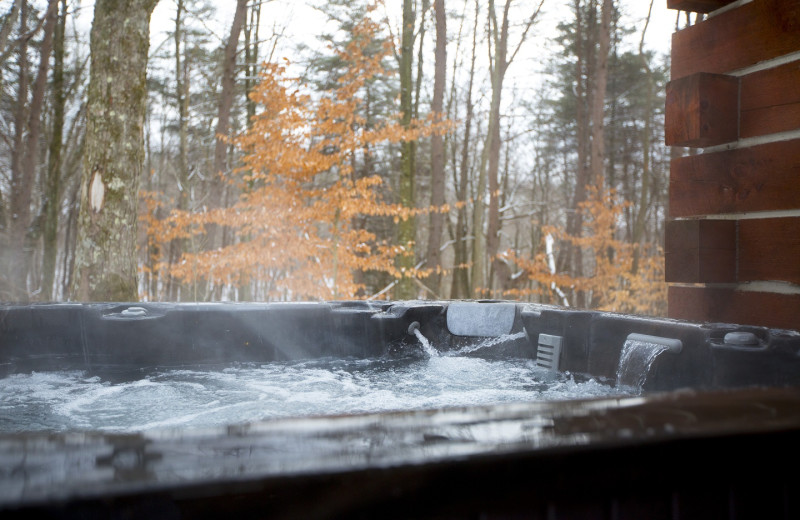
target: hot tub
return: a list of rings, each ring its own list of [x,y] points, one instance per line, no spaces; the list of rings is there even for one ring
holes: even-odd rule
[[[117,303],[0,306],[0,373],[7,382],[32,374],[72,371],[105,388],[151,380],[153,371],[195,371],[239,375],[240,367],[281,368],[320,359],[408,366],[450,356],[480,359],[489,372],[496,363],[514,360],[512,374],[607,388],[606,395],[537,400],[535,392],[482,402],[394,405],[390,409],[366,408],[266,419],[159,428],[20,428],[0,434],[0,513],[5,517],[134,517],[187,518],[220,516],[286,518],[673,518],[797,518],[800,514],[796,490],[797,444],[800,432],[800,333],[745,325],[697,323],[503,301],[345,302],[249,304],[179,304]],[[0,419],[19,410],[0,400]]]

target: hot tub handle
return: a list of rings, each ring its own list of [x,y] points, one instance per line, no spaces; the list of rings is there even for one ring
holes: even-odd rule
[[[147,315],[147,310],[143,307],[137,306],[133,306],[125,309],[120,312],[120,316],[133,317],[139,317]]]

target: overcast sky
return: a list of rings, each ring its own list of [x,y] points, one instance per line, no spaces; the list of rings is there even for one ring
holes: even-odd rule
[[[540,88],[544,76],[540,74],[552,52],[552,37],[561,18],[571,16],[570,0],[545,0],[541,18],[508,73],[507,83],[520,97],[530,97]],[[312,47],[320,43],[315,39],[325,25],[325,16],[309,4],[322,4],[325,0],[271,0],[263,4],[261,38],[268,38],[273,32],[273,28],[283,29],[285,33],[273,59],[287,58],[296,63],[298,59],[295,50],[297,43],[303,42]],[[651,20],[646,33],[646,47],[662,54],[668,53],[677,13],[666,8],[667,0],[655,0]],[[151,18],[151,53],[158,53],[160,45],[172,45],[168,32],[174,27],[175,0],[160,0]],[[634,28],[635,32],[623,42],[623,50],[636,51],[649,5],[648,0],[616,0],[623,14],[623,24]],[[209,0],[216,9],[216,14],[199,22],[215,35],[219,45],[227,37],[236,2],[232,0]],[[78,27],[85,35],[85,45],[87,45],[93,10],[93,0],[73,0],[70,4],[80,14]],[[385,0],[387,12],[397,35],[402,5],[400,0]],[[515,0],[514,5],[521,20],[536,4],[537,0]],[[465,0],[447,0],[446,4],[449,11],[462,11]],[[452,17],[447,30],[453,38],[458,28]],[[433,28],[426,38],[428,46],[434,44]],[[453,59],[455,43],[448,46],[449,59]],[[4,6],[12,0],[0,0],[0,5]],[[426,67],[432,65],[432,50]],[[38,0],[43,8],[46,0]],[[485,61],[485,52],[478,59]],[[473,4],[469,1],[468,14]],[[512,102],[508,95],[505,103]],[[511,42],[516,42],[512,34]]]
[[[292,54],[294,42],[304,41],[312,44],[324,23],[324,16],[308,4],[320,4],[325,0],[273,0],[265,3],[262,8],[262,34],[271,34],[273,25],[287,28],[280,53]],[[671,42],[671,35],[675,26],[676,12],[666,9],[667,0],[654,0],[653,11],[646,35],[646,44],[648,48],[664,53],[668,52]],[[160,0],[151,19],[151,32],[155,47],[165,39],[164,31],[170,31],[174,23],[175,0]],[[204,20],[205,25],[222,41],[228,32],[236,2],[232,0],[209,0],[218,13],[211,19]],[[560,17],[569,16],[568,0],[545,0],[541,21],[537,25],[536,31],[545,39],[554,29]],[[649,5],[648,0],[616,0],[624,14],[624,21],[635,28],[638,33],[630,37],[630,42],[638,42]],[[93,11],[93,0],[72,0],[71,4],[80,15],[78,25],[86,30],[87,39]],[[398,21],[401,5],[400,0],[384,0],[392,16]],[[448,0],[448,10],[462,10],[463,0]],[[523,8],[534,5],[535,0],[517,0],[514,4]],[[13,0],[0,0],[0,12],[5,12]],[[451,22],[450,33],[456,31]],[[42,8],[46,1],[40,0]]]
[[[298,40],[312,41],[324,23],[324,17],[316,10],[308,6],[310,2],[318,4],[323,0],[274,0],[262,6],[262,18],[265,28],[262,34],[270,32],[273,23],[287,28],[287,43]],[[669,50],[671,35],[675,27],[676,12],[666,9],[667,0],[655,0],[651,20],[646,37],[647,47],[665,53]],[[627,21],[637,29],[636,40],[638,40],[649,5],[648,0],[617,0]],[[208,27],[215,31],[221,39],[229,28],[236,2],[232,0],[215,0],[210,3],[216,6],[217,12],[215,19],[208,21]],[[153,14],[151,27],[154,36],[165,30],[169,30],[174,22],[175,2],[171,0],[160,0]],[[566,6],[568,0],[545,0],[543,17],[536,29],[543,33],[555,27],[559,16],[568,15],[570,10]],[[400,0],[386,0],[386,5],[395,9],[394,16],[399,15],[401,4]],[[463,1],[446,1],[449,10],[461,9]],[[516,4],[521,6],[534,4],[534,0],[517,0]],[[82,5],[90,4],[89,0],[83,0]]]

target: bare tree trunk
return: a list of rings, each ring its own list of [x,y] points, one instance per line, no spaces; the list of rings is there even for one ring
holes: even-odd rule
[[[419,118],[419,114],[420,96],[423,76],[424,54],[424,41],[426,30],[426,15],[430,6],[430,0],[422,0],[420,22],[418,47],[416,69],[414,98],[413,103],[413,118]]]
[[[45,22],[43,39],[40,49],[40,60],[24,127],[26,131],[23,143],[23,154],[19,162],[19,169],[12,170],[11,217],[9,229],[9,238],[8,251],[11,256],[9,281],[13,286],[13,293],[17,299],[28,300],[26,281],[29,266],[25,252],[27,235],[31,217],[31,196],[35,180],[37,160],[39,159],[39,140],[41,133],[41,116],[47,82],[50,54],[52,49],[53,35],[57,19],[57,0],[50,0]]]
[[[72,270],[74,263],[75,240],[79,205],[80,172],[83,153],[85,146],[85,133],[83,129],[85,125],[86,105],[83,101],[78,111],[71,123],[62,148],[62,178],[61,183],[67,205],[67,217],[65,222],[59,226],[63,229],[63,239],[61,249],[61,266],[58,295],[68,295],[71,284]],[[84,67],[80,66],[77,70],[74,80],[76,84],[82,81]],[[88,65],[88,57],[82,64]]]
[[[28,53],[27,37],[19,40],[18,57],[17,101],[14,113],[14,136],[11,151],[11,187],[8,203],[8,219],[4,226],[0,251],[0,267],[4,276],[0,277],[0,298],[7,300],[14,300],[19,298],[24,288],[18,288],[18,279],[19,275],[14,269],[14,265],[20,261],[17,255],[22,253],[12,240],[11,231],[15,225],[14,205],[20,204],[14,200],[18,193],[18,188],[22,175],[22,160],[26,131],[28,90],[29,86]],[[24,1],[20,11],[20,34],[27,32],[28,12],[27,1]]]
[[[580,204],[586,200],[586,188],[589,178],[587,155],[589,147],[589,129],[586,103],[588,86],[587,73],[587,58],[586,53],[589,46],[584,41],[584,23],[582,13],[583,6],[581,0],[574,0],[573,6],[575,13],[575,38],[576,60],[575,71],[576,97],[576,121],[577,155],[575,190],[567,221],[567,232],[570,236],[578,237],[582,234],[583,220],[582,216],[578,209]],[[582,276],[583,261],[581,248],[567,243],[562,248],[563,253],[559,255],[558,270],[571,270],[575,277]],[[574,299],[577,306],[583,306],[585,296],[579,290]]]
[[[86,140],[80,194],[80,207],[71,298],[85,301],[138,301],[136,249],[137,233],[138,186],[144,162],[143,123],[146,112],[146,74],[148,54],[150,16],[158,0],[96,0],[91,35],[91,70],[88,96]]]
[[[62,288],[62,293],[68,296],[74,273],[74,268],[75,256],[74,251],[76,246],[75,241],[75,237],[77,234],[77,222],[79,210],[79,193],[80,183],[76,183],[69,198],[67,220],[65,230],[63,261],[62,267],[63,271]]]
[[[485,288],[486,282],[486,238],[484,232],[484,220],[485,204],[484,200],[486,188],[486,165],[487,150],[484,148],[481,155],[480,164],[478,171],[478,178],[473,200],[472,230],[473,234],[472,249],[471,253],[472,259],[472,263],[470,283],[472,292],[477,295],[478,291]]]
[[[650,153],[651,139],[651,124],[655,92],[653,73],[644,50],[644,40],[653,6],[653,0],[651,0],[639,46],[639,56],[646,74],[647,88],[642,146],[643,160],[640,198],[635,222],[633,228],[632,241],[635,245],[631,270],[634,275],[638,273],[641,253],[641,243],[644,233],[649,202],[651,159]]]
[[[603,0],[600,24],[597,28],[597,52],[594,57],[593,86],[592,96],[590,100],[591,112],[591,130],[590,181],[598,191],[598,196],[602,197],[605,184],[605,130],[604,121],[608,71],[608,61],[610,46],[610,35],[611,15],[613,8],[613,0]],[[581,299],[581,306],[591,308],[597,305],[598,294],[594,294],[588,302],[585,294]],[[596,255],[609,255],[608,251],[595,252]]]
[[[427,257],[427,267],[434,270],[428,279],[427,286],[437,294],[440,294],[441,240],[443,229],[444,215],[436,209],[440,207],[445,203],[445,176],[444,139],[442,135],[437,133],[431,137],[431,205],[434,209],[430,216],[430,221]],[[447,60],[446,47],[446,16],[444,0],[434,0],[436,32],[435,63],[433,97],[431,109],[437,119],[442,119]]]
[[[604,185],[604,169],[605,147],[604,119],[605,97],[607,88],[608,66],[608,61],[610,46],[610,35],[611,17],[613,9],[613,0],[603,0],[601,19],[598,36],[598,49],[595,63],[591,126],[592,130],[591,153],[590,163],[592,182],[601,190]]]
[[[57,251],[58,218],[61,199],[61,182],[62,146],[65,104],[64,79],[64,45],[67,11],[66,0],[61,0],[61,10],[57,24],[55,28],[53,53],[54,57],[52,88],[53,122],[48,155],[48,165],[45,191],[44,212],[42,284],[42,294],[45,299],[53,298],[53,293]]]
[[[237,3],[228,39],[224,49],[222,69],[221,90],[218,103],[218,110],[214,156],[213,176],[210,195],[212,207],[221,207],[224,201],[224,189],[223,176],[227,174],[229,170],[226,138],[229,134],[231,113],[235,92],[235,70],[238,41],[245,21],[247,10],[247,0],[237,0]],[[215,227],[210,230],[209,237],[209,246],[213,248],[222,245],[221,236],[217,237],[218,231]]]
[[[509,15],[511,0],[507,0],[503,10],[503,16],[499,28],[493,0],[489,0],[489,38],[494,47],[494,54],[490,56],[492,96],[486,142],[483,154],[487,157],[481,161],[482,169],[488,168],[486,175],[488,181],[489,197],[488,220],[486,239],[486,255],[491,267],[487,288],[491,291],[496,285],[502,290],[507,289],[511,280],[511,273],[508,265],[498,257],[500,237],[499,198],[499,165],[501,145],[500,132],[500,109],[504,79],[509,66],[526,39],[529,30],[534,24],[543,4],[542,0],[527,21],[516,47],[508,57]]]
[[[22,5],[27,0],[15,0],[5,18],[2,28],[0,28],[0,67],[5,63],[5,57],[11,52],[6,52],[8,44],[9,37],[20,13]]]
[[[457,196],[459,201],[466,202],[468,197],[469,171],[469,158],[471,131],[473,115],[473,104],[472,97],[475,69],[477,42],[477,30],[479,14],[479,5],[477,0],[475,4],[475,18],[473,28],[471,62],[467,89],[466,112],[459,170],[459,177],[457,187]],[[458,209],[456,226],[454,252],[454,268],[451,298],[469,298],[473,296],[470,281],[469,271],[465,266],[468,261],[468,250],[466,242],[468,231],[468,218],[466,206],[462,206]]]
[[[189,207],[189,195],[188,150],[188,108],[189,94],[188,71],[188,58],[186,54],[186,42],[182,16],[186,12],[184,0],[177,0],[174,35],[175,57],[176,103],[178,111],[178,133],[179,137],[176,178],[178,190],[177,210],[186,211]],[[169,298],[175,302],[179,299],[190,300],[189,288],[187,284],[172,279],[170,286]],[[181,256],[188,248],[188,240],[182,238],[173,240],[170,244],[170,265],[180,261]]]
[[[245,67],[244,87],[246,114],[246,129],[249,130],[252,126],[252,122],[256,112],[256,103],[250,99],[249,94],[256,84],[259,70],[259,37],[261,2],[257,1],[250,6],[243,31],[244,35],[244,55]],[[253,282],[243,277],[238,284],[237,301],[251,301],[253,297]]]
[[[249,20],[245,29],[245,52],[246,74],[244,83],[245,89],[247,121],[246,126],[248,130],[251,127],[253,118],[256,112],[256,103],[249,98],[249,93],[257,82],[257,78],[259,70],[259,37],[261,2],[254,2],[250,9]]]
[[[188,209],[188,153],[187,149],[188,119],[188,69],[187,58],[182,55],[182,43],[184,53],[186,48],[183,27],[182,15],[185,11],[184,0],[176,0],[176,14],[174,36],[175,54],[176,103],[178,111],[179,139],[177,167],[177,179],[179,192],[178,207],[182,211]]]
[[[412,59],[414,37],[415,17],[412,0],[404,0],[403,7],[403,21],[400,62],[400,72],[401,92],[400,96],[401,122],[404,126],[408,126],[411,121],[413,112],[412,95]],[[402,141],[401,148],[400,204],[408,208],[414,208],[415,180],[416,169],[414,141]],[[415,220],[412,216],[407,219],[401,220],[398,226],[398,241],[401,246],[407,248],[412,247],[415,240]],[[397,284],[395,294],[396,299],[411,299],[415,297],[416,292],[412,278],[405,276]],[[413,250],[407,250],[398,257],[397,266],[401,273],[407,273],[414,268],[415,259]]]
[[[499,193],[498,173],[501,144],[500,139],[500,105],[505,74],[507,68],[508,22],[508,14],[510,6],[510,0],[505,3],[501,25],[498,35],[497,21],[494,9],[494,1],[490,0],[489,4],[490,12],[490,32],[494,46],[494,58],[491,73],[492,94],[485,150],[488,154],[486,162],[488,166],[487,172],[489,195],[488,220],[486,239],[486,257],[489,261],[490,271],[487,288],[491,291],[495,285],[495,281],[507,279],[508,271],[506,264],[497,261],[496,257],[499,247],[499,236],[500,228],[498,199]]]

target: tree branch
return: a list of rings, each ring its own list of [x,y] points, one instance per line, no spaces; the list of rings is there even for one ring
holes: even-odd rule
[[[2,28],[0,30],[0,51],[3,55],[3,58],[0,58],[0,66],[5,60],[6,55],[5,51],[11,31],[16,21],[23,0],[15,0],[15,1],[5,18]]]
[[[56,11],[57,3],[55,4],[50,4],[48,9],[38,21],[36,26],[29,32],[18,37],[12,44],[7,46],[7,48],[3,49],[3,45],[0,45],[0,65],[2,65],[11,53],[14,47],[20,42],[29,40],[39,32],[43,26],[45,21],[50,15]],[[6,31],[6,26],[4,24],[3,31]],[[21,0],[17,0],[21,5]],[[8,26],[13,25],[13,23]]]
[[[544,0],[540,0],[539,4],[528,21],[521,37],[516,47],[507,61],[506,65],[510,64],[513,60],[517,54],[520,49],[522,44],[525,40],[528,32],[535,22],[540,12],[544,2]]]

